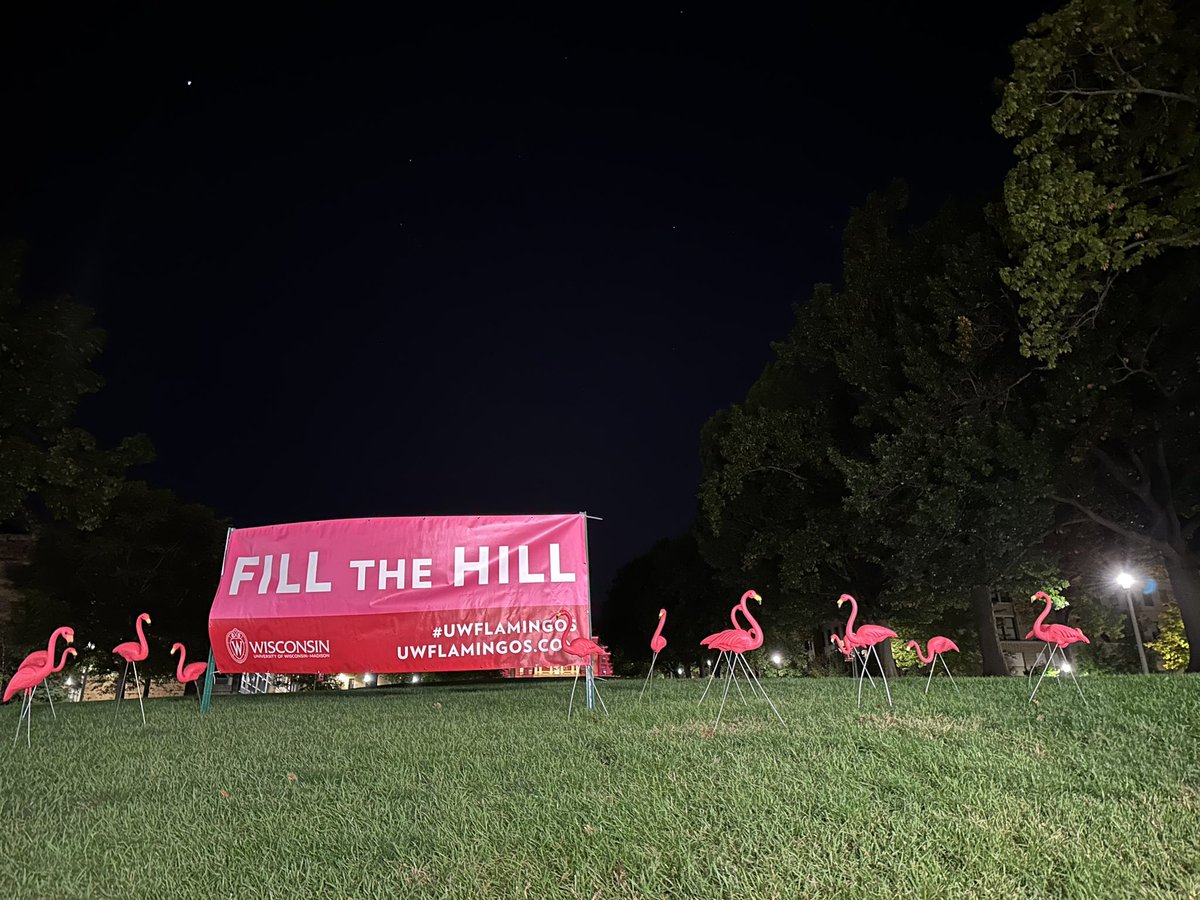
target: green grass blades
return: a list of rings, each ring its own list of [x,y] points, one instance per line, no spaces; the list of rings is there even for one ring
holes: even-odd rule
[[[2,709],[9,740],[0,746],[0,898],[472,898],[1127,897],[1182,897],[1200,894],[1200,681],[1191,676],[1099,677],[1084,678],[1085,706],[1070,683],[1046,683],[1031,706],[1025,679],[960,679],[961,693],[936,680],[928,698],[917,676],[894,685],[894,709],[868,687],[859,712],[851,679],[771,680],[767,686],[787,725],[780,726],[763,700],[731,694],[720,727],[712,728],[719,696],[697,705],[703,682],[657,680],[640,703],[638,679],[601,685],[612,715],[583,711],[566,721],[569,681],[473,686],[429,686],[263,697],[216,697],[210,714],[199,717],[194,698],[147,701],[147,728],[129,705],[114,724],[112,703],[62,704],[55,722],[42,703],[33,709],[33,750],[11,745],[17,704]]]

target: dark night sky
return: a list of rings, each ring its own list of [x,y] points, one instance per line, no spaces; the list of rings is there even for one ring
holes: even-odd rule
[[[84,406],[83,422],[108,443],[136,431],[150,435],[159,458],[142,476],[232,518],[235,525],[374,515],[589,512],[606,519],[590,528],[594,594],[601,597],[616,569],[662,537],[683,533],[695,509],[699,430],[713,412],[743,398],[814,283],[839,278],[840,232],[850,208],[897,176],[908,178],[919,205],[931,210],[950,193],[978,197],[995,191],[1009,162],[1007,146],[990,130],[994,80],[1011,70],[1007,49],[1041,7],[1030,3],[932,5],[841,2],[775,15],[659,6],[626,13],[595,6],[552,14],[441,12],[378,18],[340,4],[294,3],[270,12],[197,4],[54,6],[0,12],[1,232],[28,240],[31,291],[66,291],[94,308],[110,339],[99,365],[108,385]]]

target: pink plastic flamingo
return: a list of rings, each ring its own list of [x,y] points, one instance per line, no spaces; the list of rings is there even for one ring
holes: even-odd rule
[[[19,737],[22,719],[26,722],[27,747],[30,743],[31,711],[33,695],[37,685],[53,672],[60,671],[64,667],[68,655],[75,655],[75,648],[66,648],[58,665],[54,666],[52,657],[47,656],[39,666],[25,666],[17,671],[6,686],[2,702],[7,703],[15,693],[22,693],[22,706],[14,741],[14,747]]]
[[[929,639],[927,646],[928,657],[922,653],[919,643],[915,641],[909,641],[907,646],[915,650],[922,664],[930,664],[930,674],[924,691],[927,695],[933,675],[936,670],[936,663],[939,659],[953,684],[953,678],[942,654],[948,651],[960,652],[958,646],[951,640],[943,636],[936,636]],[[959,686],[954,684],[957,691]]]
[[[595,641],[581,636],[571,640],[567,639],[566,634],[577,629],[575,619],[563,608],[555,614],[554,619],[565,618],[569,624],[563,635],[563,651],[573,656],[579,657],[585,661],[585,691],[593,692],[607,715],[607,708],[596,686],[593,673],[592,658],[605,652],[603,647]],[[570,718],[573,707],[573,699],[579,676],[577,671],[573,684],[567,717]]]
[[[698,704],[703,702],[723,662],[732,662],[729,646],[742,646],[747,637],[751,642],[755,637],[755,630],[753,626],[748,630],[742,628],[738,620],[738,613],[748,614],[747,604],[750,599],[755,599],[761,604],[761,598],[754,590],[744,592],[738,603],[731,608],[730,618],[734,627],[710,635],[701,640],[701,645],[710,649],[719,649],[719,654]],[[734,680],[739,694],[744,701],[740,686],[737,682],[737,675],[735,670]]]
[[[1053,607],[1053,600],[1047,593],[1040,591],[1031,596],[1031,602],[1043,599],[1046,605],[1036,620],[1030,633],[1039,640],[1045,641],[1050,654],[1030,697],[1031,703],[1056,653],[1061,655],[1064,663],[1063,669],[1069,673],[1082,699],[1086,700],[1065,652],[1065,648],[1075,643],[1091,643],[1080,629],[1060,624],[1043,624]]]
[[[134,624],[138,637],[138,642],[124,642],[113,648],[113,653],[123,658],[127,662],[119,683],[121,688],[116,699],[116,713],[123,698],[126,674],[132,663],[137,694],[144,726],[146,722],[142,700],[142,693],[136,667],[136,662],[144,660],[148,657],[148,647],[141,622],[151,623],[151,616],[147,613],[141,613]]]
[[[177,667],[177,680],[186,687],[187,683],[196,682],[206,671],[208,667],[207,662],[195,662],[185,666],[186,648],[181,642],[175,642],[170,651],[172,655],[178,650],[181,654]],[[197,684],[197,695],[198,701],[200,692]]]
[[[660,609],[658,616],[658,622],[657,627],[651,638],[650,645],[653,655],[651,665],[639,699],[644,695],[646,688],[649,684],[658,654],[664,649],[667,643],[666,639],[662,635],[662,631],[665,623],[666,613],[666,609]]]
[[[18,671],[27,668],[37,669],[42,667],[47,659],[52,659],[55,645],[59,637],[63,637],[67,643],[72,643],[74,639],[74,630],[70,627],[64,626],[57,629],[51,634],[46,650],[40,650],[32,652],[19,664]],[[52,717],[56,718],[56,714],[50,694],[49,685],[43,681],[52,713]],[[61,666],[55,669],[50,672],[61,671]]]
[[[853,627],[857,614],[857,602],[850,594],[843,594],[836,603],[839,607],[846,602],[851,603],[851,612],[845,628],[845,643],[854,651],[860,652],[862,657],[862,669],[858,681],[858,704],[861,708],[862,685],[863,677],[867,670],[870,656],[874,655],[880,672],[889,706],[892,702],[884,671],[875,646],[882,641],[898,637],[894,631],[885,627],[871,624],[860,626],[856,631]]]
[[[739,664],[752,690],[762,694],[781,723],[782,717],[762,686],[757,676],[745,661],[744,653],[757,649],[763,645],[763,631],[748,608],[748,602],[751,598],[761,604],[763,599],[756,591],[751,590],[744,593],[736,607],[731,612],[731,619],[736,627],[706,637],[701,643],[711,649],[720,650],[726,661],[727,669],[726,684],[714,726],[719,724],[731,685],[737,676],[737,668]],[[751,626],[745,631],[738,626],[736,615],[739,610]],[[710,682],[720,665],[720,655]]]

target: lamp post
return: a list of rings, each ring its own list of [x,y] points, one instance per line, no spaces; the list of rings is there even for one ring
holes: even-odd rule
[[[1142,674],[1149,674],[1140,631],[1134,608],[1131,589],[1136,580],[1133,576],[1125,572],[1121,572],[1116,579],[1118,585],[1124,589],[1138,653]]]

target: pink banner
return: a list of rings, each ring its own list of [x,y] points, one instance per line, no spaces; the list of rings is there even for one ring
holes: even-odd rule
[[[566,609],[579,623],[568,639],[587,633],[589,619],[585,516],[575,515],[381,518],[320,521],[234,530],[230,535],[220,584],[210,613],[209,634],[218,670],[225,672],[328,673],[347,672],[417,672],[491,669],[571,664],[578,661],[561,651],[564,623],[552,620],[557,610]]]

